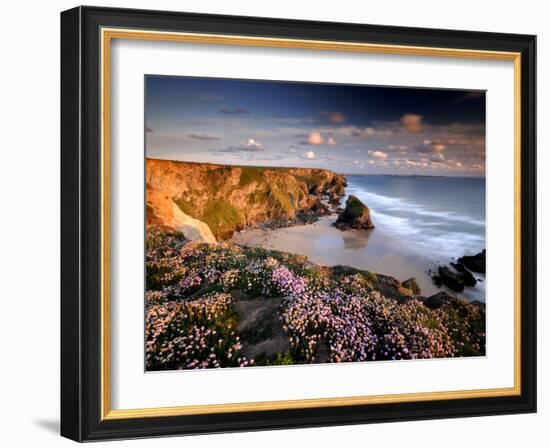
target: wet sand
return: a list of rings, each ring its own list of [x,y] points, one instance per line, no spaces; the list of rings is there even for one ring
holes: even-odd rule
[[[327,266],[332,266],[340,264],[392,276],[401,281],[415,276],[423,295],[432,295],[442,290],[434,285],[427,271],[434,268],[437,260],[430,260],[420,257],[409,250],[403,242],[397,241],[378,227],[371,230],[355,230],[341,231],[330,225],[336,220],[336,214],[321,217],[317,223],[276,229],[254,229],[242,231],[235,234],[230,241],[236,244],[278,250],[307,256],[309,260],[315,263]]]

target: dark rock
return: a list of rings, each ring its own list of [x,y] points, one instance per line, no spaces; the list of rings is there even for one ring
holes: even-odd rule
[[[386,288],[399,289],[401,285],[400,284],[398,280],[393,277],[386,275],[380,274],[376,274],[379,284],[380,287]]]
[[[370,209],[364,204],[354,195],[350,195],[346,202],[346,206],[343,212],[339,215],[337,220],[334,224],[339,230],[356,229],[370,229],[374,227],[370,217]]]
[[[341,196],[335,195],[331,195],[328,202],[330,203],[328,204],[338,205],[340,204]]]
[[[315,359],[316,363],[322,363],[329,362],[331,352],[330,349],[329,344],[325,341],[322,340],[318,342],[316,349],[315,355]]]
[[[339,196],[344,196],[345,194],[345,188],[344,188],[347,184],[347,182],[343,182],[345,183],[335,184],[331,190],[331,194],[332,193]]]
[[[472,256],[467,255],[459,258],[458,261],[471,271],[481,273],[486,273],[486,251],[485,249],[481,252]]]
[[[411,291],[413,295],[419,295],[421,294],[421,290],[415,278],[413,277],[402,282],[401,285],[402,287]]]
[[[312,200],[310,208],[308,211],[312,213],[319,214],[326,214],[329,212],[328,207],[324,204],[322,202],[320,198],[315,196]]]
[[[429,297],[424,301],[424,305],[432,309],[436,309],[441,307],[446,304],[456,299],[455,297],[443,291]]]
[[[441,287],[442,286],[442,282],[440,277],[438,275],[434,274],[432,275],[431,275],[434,286],[435,284],[437,287]]]
[[[477,282],[476,278],[475,278],[471,272],[467,270],[465,266],[461,263],[451,263],[451,264],[461,275],[465,285],[470,287],[474,286]]]
[[[398,280],[393,277],[377,273],[376,276],[378,280],[377,288],[382,294],[399,302],[402,303],[409,301],[413,299],[410,289],[404,288]]]
[[[448,287],[454,291],[459,292],[464,290],[465,283],[460,273],[453,272],[449,267],[445,266],[440,266],[438,270],[439,276],[439,280]]]
[[[441,292],[424,299],[423,304],[429,308],[433,309],[437,309],[447,305],[447,306],[451,306],[460,313],[467,309],[478,309],[484,312],[485,308],[485,303],[479,301],[475,301],[469,302],[461,298],[458,298],[449,294],[446,292],[441,291]]]
[[[286,334],[278,317],[278,312],[281,302],[281,298],[256,297],[250,299],[246,298],[234,301],[234,305],[240,317],[236,329],[239,333],[243,344],[242,353],[249,359],[271,357],[278,353],[285,353],[290,347]]]

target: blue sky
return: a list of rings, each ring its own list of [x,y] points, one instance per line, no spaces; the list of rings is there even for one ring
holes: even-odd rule
[[[146,76],[146,156],[152,158],[240,165],[321,167],[348,174],[375,174],[485,176],[485,93],[478,91],[448,90],[286,82],[155,76]]]

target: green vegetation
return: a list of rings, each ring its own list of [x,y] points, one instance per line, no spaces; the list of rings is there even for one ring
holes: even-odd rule
[[[295,210],[290,198],[290,195],[280,190],[276,187],[272,187],[270,191],[270,196],[277,202],[275,203],[290,216],[294,215]]]
[[[249,196],[251,204],[261,204],[265,203],[265,202],[269,196],[269,191],[256,190],[252,193]]]
[[[182,212],[190,216],[193,216],[193,206],[191,202],[178,198],[179,199],[174,199],[174,201],[178,207],[179,207]]]
[[[305,183],[307,184],[308,190],[310,190],[319,183],[319,179],[314,176],[303,176],[295,175],[296,179]]]
[[[271,357],[266,357],[258,359],[255,364],[261,366],[267,366],[288,365],[292,365],[296,363],[289,351],[283,353],[279,352],[275,353],[275,355]]]
[[[366,206],[354,195],[350,195],[346,203],[346,214],[347,214],[354,218],[359,218],[362,216]]]
[[[401,286],[409,290],[414,294],[417,295],[421,292],[419,287],[414,277],[411,277],[401,283]]]
[[[337,265],[332,268],[332,273],[334,277],[338,279],[344,277],[354,275],[358,275],[364,278],[364,279],[369,285],[374,287],[379,284],[379,280],[375,273],[365,270],[358,269],[348,266],[341,265]]]
[[[208,202],[204,211],[202,214],[197,214],[195,209],[192,203],[179,198],[174,200],[178,207],[186,214],[202,221],[207,224],[212,232],[216,237],[229,235],[231,232],[245,224],[246,220],[245,214],[240,210],[232,205],[227,201],[220,199],[214,199]]]
[[[211,170],[205,180],[208,184],[209,190],[212,192],[216,192],[226,184],[228,176],[229,176],[233,168],[229,166],[222,166],[212,170]]]
[[[262,174],[265,170],[264,168],[248,167],[241,167],[241,174],[239,182],[240,187],[245,186],[253,182],[261,182],[263,178]]]
[[[244,213],[230,204],[229,202],[221,199],[216,199],[209,201],[202,216],[197,219],[199,219],[207,224],[216,237],[225,235],[244,225],[246,221]]]

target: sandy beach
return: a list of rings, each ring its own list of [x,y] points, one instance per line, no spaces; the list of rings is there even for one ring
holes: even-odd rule
[[[371,230],[355,230],[341,231],[331,225],[337,217],[336,213],[320,218],[316,223],[276,229],[250,229],[235,233],[230,241],[235,244],[273,249],[306,256],[312,262],[327,266],[344,265],[392,276],[401,281],[415,276],[423,295],[432,295],[442,290],[457,295],[443,286],[439,289],[428,274],[428,270],[436,268],[439,261],[420,256],[401,241],[396,239],[379,226]],[[484,292],[477,288],[471,288],[458,295],[470,300],[484,300]]]

